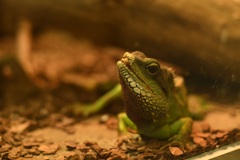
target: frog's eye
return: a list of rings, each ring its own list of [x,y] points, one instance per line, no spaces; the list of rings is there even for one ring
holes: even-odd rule
[[[152,75],[156,75],[158,73],[159,69],[159,65],[156,63],[152,63],[148,65],[147,68],[148,73],[150,73]]]

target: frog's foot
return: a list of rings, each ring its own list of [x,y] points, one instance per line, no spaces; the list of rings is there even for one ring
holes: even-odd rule
[[[176,135],[169,139],[170,142],[166,145],[162,147],[162,149],[169,148],[170,150],[170,147],[177,147],[184,153],[185,153],[189,151],[192,151],[197,148],[196,144],[194,144],[190,138],[183,137],[178,135]]]
[[[143,143],[142,138],[139,134],[133,134],[131,135],[123,135],[119,136],[116,142],[117,146],[119,147],[123,145],[124,143],[131,144],[134,142]]]
[[[180,149],[184,149],[187,142],[187,140],[181,136],[177,135],[176,135],[169,139],[170,141],[170,145],[175,147],[179,147]]]
[[[163,148],[172,147],[177,147],[181,149],[183,152],[186,148],[189,149],[194,147],[194,146],[193,142],[189,139],[191,138],[187,138],[180,135],[175,135],[169,139],[169,143],[162,147],[163,150]]]

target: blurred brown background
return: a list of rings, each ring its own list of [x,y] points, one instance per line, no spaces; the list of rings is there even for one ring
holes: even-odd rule
[[[204,92],[213,91],[215,95],[222,97],[228,96],[232,93],[235,98],[239,100],[240,76],[239,72],[240,65],[239,61],[240,57],[240,14],[239,10],[240,6],[240,1],[215,0],[209,1],[186,0],[176,1],[172,0],[166,1],[155,0],[150,2],[142,0],[84,0],[80,1],[74,0],[70,1],[28,0],[0,0],[0,30],[2,42],[12,42],[5,40],[9,37],[15,39],[25,31],[31,35],[27,36],[31,42],[22,52],[27,52],[25,56],[17,46],[12,52],[22,55],[26,59],[22,64],[30,75],[31,70],[26,64],[29,60],[30,66],[38,64],[31,58],[36,55],[39,48],[47,51],[48,47],[52,47],[57,40],[60,41],[56,46],[62,46],[66,43],[69,48],[77,48],[80,44],[73,44],[73,41],[87,41],[100,48],[112,46],[118,48],[116,52],[110,51],[115,54],[112,64],[126,51],[130,51],[139,50],[145,52],[148,56],[156,58],[175,65],[182,71],[181,74],[185,76],[191,87],[195,91],[200,89]],[[40,40],[38,38],[45,34],[49,29],[53,32],[60,31],[68,34],[74,40],[66,42],[56,37],[38,45]],[[62,54],[61,59],[70,59],[77,56],[69,56],[76,51],[64,50],[60,49]],[[96,59],[104,59],[103,57],[108,56],[105,51],[98,51],[102,54]],[[84,54],[90,54],[94,51],[80,51]],[[60,61],[56,58],[52,58],[51,61]],[[116,70],[110,71],[113,77]],[[26,22],[29,28],[22,24]],[[56,52],[52,48],[51,53]],[[95,56],[90,56],[85,59],[88,59]],[[59,66],[59,71],[63,69]],[[31,72],[39,72],[35,70]]]

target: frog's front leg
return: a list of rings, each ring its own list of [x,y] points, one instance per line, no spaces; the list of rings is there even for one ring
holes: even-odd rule
[[[80,114],[84,116],[87,116],[96,113],[102,109],[110,102],[113,100],[121,97],[121,88],[120,84],[117,84],[116,86],[101,97],[94,102],[92,103],[87,104],[83,104],[79,103],[72,105],[74,114]]]
[[[137,126],[130,120],[126,114],[127,113],[119,113],[118,116],[118,129],[120,134],[124,134],[128,132],[128,128],[130,129],[137,130]]]
[[[168,140],[171,141],[169,145],[176,145],[180,147],[180,148],[184,148],[184,144],[185,146],[187,143],[191,144],[190,135],[191,135],[193,120],[189,117],[184,117],[170,124],[170,126],[171,134],[175,134]]]

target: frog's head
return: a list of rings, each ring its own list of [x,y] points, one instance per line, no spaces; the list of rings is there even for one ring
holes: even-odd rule
[[[126,52],[121,60],[117,62],[117,64],[119,71],[120,83],[121,83],[126,112],[129,118],[135,123],[140,122],[156,122],[167,116],[169,107],[168,97],[173,86],[173,76],[172,72],[168,69],[161,66],[157,60],[151,58],[147,58],[142,52],[135,51],[137,52],[130,53]]]

